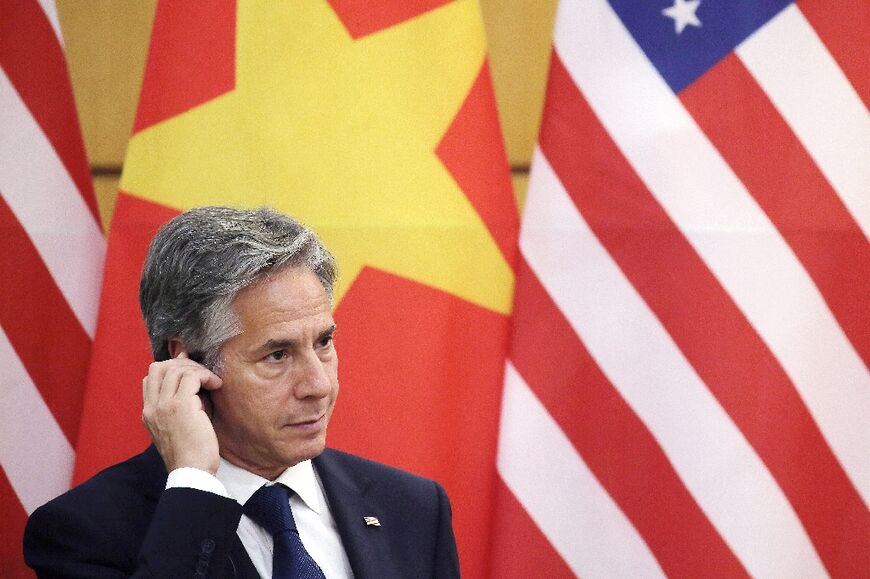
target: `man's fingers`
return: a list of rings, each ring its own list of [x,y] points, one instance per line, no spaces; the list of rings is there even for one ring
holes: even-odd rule
[[[143,401],[146,406],[152,406],[156,404],[159,396],[161,383],[165,372],[165,367],[159,363],[155,362],[149,365],[148,375],[143,379]]]
[[[186,376],[190,376],[195,379],[195,383],[190,383],[181,394],[188,395],[193,395],[202,387],[210,391],[221,387],[222,381],[219,377],[201,365],[187,358],[186,352],[173,359],[160,362],[155,362],[150,365],[147,377],[143,380],[143,402],[145,406],[152,406],[164,403],[178,394],[182,383]]]
[[[223,386],[223,381],[221,377],[210,371],[206,369],[206,371],[209,373],[201,383],[202,387],[207,390],[214,390],[218,389]]]
[[[203,367],[196,370],[185,370],[180,377],[177,391],[177,395],[181,397],[196,395],[201,389],[212,390],[219,388],[222,384],[221,379]]]

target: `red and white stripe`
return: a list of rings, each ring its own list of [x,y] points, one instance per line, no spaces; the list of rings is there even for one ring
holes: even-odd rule
[[[81,137],[54,3],[46,0],[15,0],[5,3],[0,28],[0,127],[0,232],[3,242],[0,263],[0,386],[3,403],[0,413],[0,465],[12,491],[0,495],[4,512],[31,511],[70,486],[85,377],[96,320],[105,245]],[[20,541],[21,528],[4,518],[0,535],[13,541]],[[23,564],[19,561],[1,561],[0,568],[12,570]]]
[[[870,569],[870,245],[870,129],[864,78],[852,83],[849,49],[827,47],[823,26],[792,4],[681,94],[675,96],[604,0],[562,0],[560,7],[539,148],[534,158],[521,235],[513,340],[506,375],[498,463],[501,479],[561,559],[577,576],[855,576]],[[515,550],[520,532],[497,529],[495,537],[510,536]]]

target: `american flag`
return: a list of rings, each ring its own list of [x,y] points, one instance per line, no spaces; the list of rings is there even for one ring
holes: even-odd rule
[[[3,0],[0,10],[0,281],[0,479],[0,577],[24,577],[21,538],[26,515],[70,486],[82,402],[82,394],[96,318],[105,245],[74,104],[57,13],[53,1]]]
[[[502,485],[495,510],[493,577],[717,577],[870,577],[870,114],[870,3],[864,1],[562,0],[558,12],[543,121],[523,216],[512,344],[506,374],[497,463]]]

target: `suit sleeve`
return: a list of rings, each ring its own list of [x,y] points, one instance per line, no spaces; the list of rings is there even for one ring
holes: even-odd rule
[[[433,576],[437,579],[451,579],[460,577],[460,570],[456,544],[452,526],[452,511],[447,494],[439,484],[435,483],[438,503],[438,522],[435,551],[434,572]]]
[[[88,510],[74,500],[54,501],[35,511],[28,521],[24,541],[25,559],[41,579],[66,578],[159,578],[182,577],[208,578],[221,576],[242,512],[241,506],[233,500],[199,490],[179,488],[163,491],[150,523],[143,533],[129,523],[140,514],[133,512],[125,513],[124,505],[117,505],[110,511],[98,507]]]

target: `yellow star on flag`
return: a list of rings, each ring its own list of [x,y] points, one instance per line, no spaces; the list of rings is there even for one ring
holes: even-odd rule
[[[255,3],[238,4],[235,88],[226,94],[137,133],[130,142],[121,188],[128,193],[182,210],[200,205],[272,206],[293,215],[315,228],[338,258],[343,277],[335,295],[339,301],[363,267],[372,266],[451,293],[497,312],[509,313],[514,274],[477,212],[434,152],[480,71],[485,55],[484,35],[475,1],[456,2],[355,41],[326,2],[305,1],[272,4],[266,11]]]

